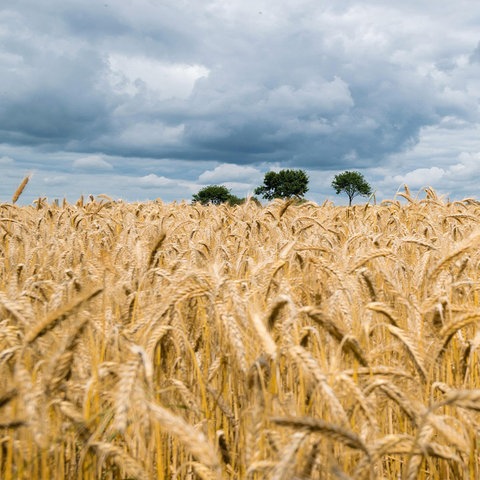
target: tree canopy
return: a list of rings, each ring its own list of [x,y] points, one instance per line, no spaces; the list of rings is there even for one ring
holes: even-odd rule
[[[278,172],[270,171],[265,174],[263,185],[256,188],[254,193],[268,200],[272,200],[276,198],[281,198],[285,199],[295,197],[301,199],[308,190],[308,185],[309,179],[307,174],[303,170],[285,169]]]
[[[191,197],[193,202],[198,202],[204,205],[211,203],[216,205],[227,202],[231,195],[230,190],[226,187],[222,185],[210,185],[203,188]]]
[[[237,205],[245,202],[245,199],[240,198],[232,194],[228,188],[222,185],[210,185],[203,188],[191,197],[194,203],[198,202],[204,205],[210,204],[218,205],[223,203],[227,203],[230,205]]]
[[[353,198],[359,195],[362,196],[368,196],[372,194],[372,188],[361,173],[357,171],[346,171],[336,175],[333,180],[331,185],[335,190],[337,194],[342,192],[346,193],[349,199],[349,206],[351,206]]]

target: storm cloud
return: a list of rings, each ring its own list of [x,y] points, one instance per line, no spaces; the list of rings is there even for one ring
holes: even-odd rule
[[[35,196],[61,197],[103,193],[132,201],[160,197],[166,201],[189,199],[198,188],[210,183],[224,183],[240,196],[250,194],[268,169],[303,168],[311,175],[309,197],[321,203],[326,197],[337,201],[329,185],[334,174],[345,169],[361,170],[377,191],[377,198],[391,198],[404,182],[417,189],[428,185],[453,198],[476,196],[480,154],[479,135],[480,7],[469,1],[428,3],[338,0],[285,0],[281,2],[244,0],[174,1],[168,0],[108,1],[19,0],[0,9],[0,166],[4,180],[0,188],[0,200],[7,201],[24,174],[34,173],[23,198],[30,202]]]

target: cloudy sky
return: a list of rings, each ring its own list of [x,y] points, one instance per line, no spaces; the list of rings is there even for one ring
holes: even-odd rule
[[[25,174],[33,175],[21,201],[28,203],[40,196],[75,200],[82,194],[104,194],[129,201],[161,198],[164,202],[187,199],[206,184],[226,184],[236,195],[245,196],[262,183],[264,174],[271,169],[300,168],[310,175],[309,199],[321,203],[327,198],[341,205],[347,200],[335,195],[330,185],[333,175],[344,170],[360,170],[376,191],[377,200],[392,198],[405,182],[414,193],[429,185],[452,200],[479,196],[480,182],[480,3],[470,0],[401,0],[156,0],[14,0],[0,7],[0,201],[8,201]]]

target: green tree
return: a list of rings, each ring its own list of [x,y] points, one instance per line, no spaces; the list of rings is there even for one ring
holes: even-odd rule
[[[236,195],[231,194],[227,202],[230,206],[240,205],[244,203],[245,203],[246,199],[235,196]]]
[[[210,185],[203,188],[191,197],[194,203],[198,202],[204,205],[211,203],[217,205],[228,202],[232,196],[229,189],[222,185]]]
[[[299,199],[303,197],[308,190],[308,185],[309,179],[305,171],[301,170],[286,169],[278,172],[270,171],[265,174],[263,185],[256,188],[254,192],[256,195],[260,195],[267,200],[272,200],[276,198],[280,198],[285,199],[295,197]]]
[[[192,200],[194,203],[198,202],[204,205],[211,203],[217,205],[224,203],[227,203],[232,206],[241,204],[245,203],[246,199],[238,197],[232,194],[228,188],[222,185],[210,185],[203,188],[198,192],[192,196]]]
[[[353,198],[359,195],[362,196],[368,196],[372,194],[372,188],[361,173],[357,171],[346,171],[336,175],[333,180],[331,185],[335,190],[337,194],[342,192],[346,193],[349,199],[349,206],[351,206]]]

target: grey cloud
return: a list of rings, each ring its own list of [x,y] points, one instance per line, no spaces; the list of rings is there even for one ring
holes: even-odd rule
[[[101,73],[104,68],[104,61],[93,49],[73,48],[71,52],[63,51],[57,52],[52,44],[46,46],[38,44],[34,55],[17,51],[17,65],[10,68],[7,75],[0,77],[0,91],[5,92],[0,107],[0,142],[19,144],[55,145],[64,149],[70,140],[83,137],[87,142],[96,136],[98,131],[108,125],[108,112],[111,108],[109,96],[100,91],[98,87],[101,80]],[[25,46],[26,52],[33,47]]]
[[[218,24],[220,34],[234,33],[220,52],[206,41],[200,41],[215,52],[225,66],[213,70],[210,76],[199,82],[191,98],[169,113],[168,106],[149,97],[147,90],[130,99],[107,92],[106,99],[95,87],[106,70],[101,57],[90,50],[71,59],[45,58],[57,73],[58,80],[53,91],[40,84],[42,99],[34,91],[21,102],[13,103],[4,111],[11,123],[6,122],[5,140],[11,142],[64,143],[64,147],[94,151],[100,147],[107,153],[116,154],[186,158],[253,163],[264,160],[294,161],[308,167],[316,163],[340,162],[353,149],[360,161],[373,160],[410,144],[421,126],[429,122],[424,108],[419,112],[418,102],[423,93],[411,88],[397,102],[399,83],[387,61],[371,61],[369,52],[350,58],[346,48],[350,43],[349,37],[340,37],[332,43],[327,37],[333,32],[319,32],[303,17],[304,30],[294,25],[280,8],[270,23],[263,25],[257,21],[250,29],[240,30],[227,11],[211,10],[213,21],[227,17],[226,25]],[[148,135],[141,144],[127,134],[132,122],[140,123],[136,115],[118,118],[114,109],[134,102],[153,108],[150,120],[168,122],[171,114],[178,117],[185,126],[185,136],[176,148],[168,142],[160,145]],[[107,9],[90,3],[82,7],[78,4],[60,11],[68,25],[76,25],[91,17],[97,20],[79,26],[76,31],[85,34],[103,27],[106,21],[130,23],[131,29],[106,28],[105,35],[123,36],[127,31],[134,32],[139,25],[154,26],[150,19],[135,12],[129,20],[125,14],[130,11],[124,3],[117,13],[104,13]],[[159,27],[167,21],[173,29],[176,8],[161,8],[157,2],[155,13],[168,13],[166,19],[158,17]],[[203,30],[187,14],[187,19],[198,33]],[[27,109],[26,104],[32,105],[30,114],[22,115]],[[369,69],[363,69],[362,61],[369,61]],[[312,146],[318,151],[314,159],[310,151]],[[355,68],[349,70],[346,57]],[[37,60],[34,70],[42,70]],[[245,9],[239,9],[242,15],[249,15]],[[169,38],[178,39],[179,35],[170,34]],[[46,114],[41,122],[40,113]],[[343,22],[341,15],[336,21]]]
[[[92,4],[86,9],[85,4],[63,5],[61,17],[66,27],[74,34],[85,38],[87,31],[90,38],[99,39],[103,39],[106,35],[115,37],[128,34],[132,30],[126,21],[115,14],[115,8],[113,3],[111,7],[104,2],[98,1],[96,5]]]
[[[73,161],[73,167],[74,169],[90,171],[108,171],[113,170],[113,166],[108,162],[100,155],[90,155],[88,156],[79,158]]]
[[[307,166],[341,164],[353,149],[359,162],[367,162],[403,148],[414,141],[420,127],[433,121],[435,117],[434,107],[425,100],[429,93],[412,82],[408,87],[403,87],[395,80],[380,85],[370,84],[369,89],[347,82],[342,78],[336,77],[330,82],[320,79],[315,82],[297,87],[283,84],[269,90],[265,89],[244,88],[241,92],[211,88],[207,80],[201,83],[209,102],[203,103],[203,92],[198,88],[193,99],[194,111],[204,108],[212,110],[199,118],[190,118],[186,125],[186,136],[193,146],[204,150],[205,154],[221,160],[221,152],[234,156],[231,161],[245,163],[269,160],[292,162],[300,166]],[[223,121],[219,124],[217,119],[220,115]]]

